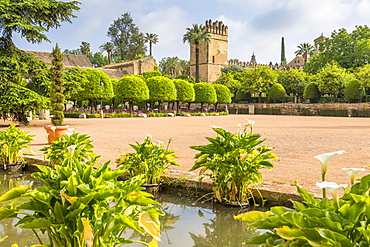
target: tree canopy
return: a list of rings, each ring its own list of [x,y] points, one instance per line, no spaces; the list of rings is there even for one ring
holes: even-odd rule
[[[138,27],[134,23],[130,13],[127,12],[123,14],[122,13],[121,17],[113,21],[108,30],[107,35],[111,40],[114,47],[113,55],[117,58],[118,61],[123,61],[134,60],[135,56],[140,54],[144,55],[146,51],[145,42],[145,38],[144,34],[140,32]]]
[[[312,56],[311,60],[307,64],[305,69],[311,73],[316,73],[328,63],[334,61],[340,66],[347,69],[353,69],[364,65],[370,63],[370,27],[366,26],[356,26],[355,30],[350,33],[348,33],[346,29],[343,28],[333,32],[330,38],[327,38],[321,45],[320,49],[322,52],[316,55]]]
[[[77,17],[72,13],[80,9],[78,5],[81,4],[77,1],[70,1],[70,2],[51,0],[28,0],[6,1],[4,0],[0,2],[0,29],[1,37],[5,42],[7,46],[12,44],[13,33],[19,33],[21,37],[26,39],[28,42],[37,43],[44,41],[49,41],[45,33],[53,28],[59,28],[62,22],[71,22],[71,19]]]

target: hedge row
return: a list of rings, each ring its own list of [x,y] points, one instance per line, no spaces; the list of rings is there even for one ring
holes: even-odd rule
[[[118,118],[135,117],[139,117],[139,114],[121,113],[104,113],[104,117],[107,118]],[[207,116],[223,115],[227,115],[227,113],[226,112],[222,112],[202,113],[193,113],[181,112],[176,114],[178,116],[187,116],[185,115],[189,114],[192,116],[201,116],[204,114]],[[168,113],[145,113],[147,117],[169,117]],[[81,113],[66,113],[64,114],[66,118],[79,118],[79,117]],[[95,114],[85,113],[87,118],[101,118],[101,114]]]

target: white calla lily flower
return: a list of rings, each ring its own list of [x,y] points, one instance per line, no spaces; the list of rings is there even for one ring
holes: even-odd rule
[[[216,129],[221,128],[223,127],[216,126],[214,125],[209,126],[213,129]]]
[[[54,133],[57,127],[54,126],[50,127],[50,128]]]
[[[78,145],[72,145],[67,148],[69,157],[73,157],[74,152],[77,146]]]
[[[151,134],[147,134],[147,138],[149,138],[149,140],[152,140],[152,135]]]
[[[245,126],[250,126],[251,134],[253,132],[253,128],[255,123],[255,121],[247,119],[246,117],[245,120],[249,123]]]
[[[320,189],[328,189],[333,199],[337,204],[338,201],[338,190],[341,188],[346,188],[347,186],[347,184],[338,184],[334,182],[330,182],[324,181],[320,183],[318,182],[317,181],[316,186]]]
[[[339,151],[328,153],[323,154],[319,155],[313,157],[317,159],[321,162],[322,166],[322,181],[325,181],[325,175],[327,171],[329,162],[332,157],[336,154],[342,154],[346,152],[342,150]]]
[[[163,141],[157,140],[159,146],[163,146],[164,144],[164,142]]]
[[[342,170],[346,171],[348,174],[350,178],[351,184],[352,185],[354,184],[355,178],[358,171],[365,171],[365,169],[363,168],[342,168]]]

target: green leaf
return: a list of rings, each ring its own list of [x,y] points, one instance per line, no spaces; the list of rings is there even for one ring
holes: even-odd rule
[[[0,202],[2,202],[10,200],[21,197],[22,196],[27,192],[32,184],[28,184],[30,185],[22,185],[18,187],[12,189],[0,197]]]
[[[50,221],[44,218],[37,218],[39,219],[34,219],[36,220],[26,222],[19,225],[18,226],[18,227],[28,229],[47,229],[53,224]]]
[[[352,247],[353,245],[353,244],[348,238],[343,235],[336,232],[331,231],[326,229],[319,229],[318,232],[320,235],[321,236],[326,239],[330,242],[336,245],[333,246],[349,247]],[[340,243],[340,245],[337,244]]]
[[[279,236],[270,232],[267,232],[261,235],[256,236],[251,239],[244,242],[244,244],[261,244],[266,243],[268,239],[272,239],[277,240],[277,239],[282,240],[282,243],[286,241],[285,240],[280,238]]]
[[[282,238],[289,240],[299,239],[306,240],[311,246],[316,247],[332,246],[327,240],[320,235],[316,229],[292,229],[286,226],[282,226],[281,228],[276,228],[274,229],[277,234]]]
[[[251,223],[265,219],[271,215],[272,215],[270,211],[263,212],[259,211],[249,211],[249,212],[237,215],[238,216],[234,216],[234,219],[239,220],[246,222]]]
[[[6,205],[1,208],[0,209],[0,220],[4,220],[3,219],[12,217],[16,215],[17,213],[17,212],[13,206],[11,205]]]

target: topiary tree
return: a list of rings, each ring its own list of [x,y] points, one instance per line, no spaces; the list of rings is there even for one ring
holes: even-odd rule
[[[226,104],[231,103],[231,93],[229,89],[225,86],[220,84],[212,84],[216,92],[217,100],[217,101],[215,104],[215,111],[217,111],[218,104],[220,103],[224,103]]]
[[[235,95],[234,100],[235,102],[244,101],[251,101],[251,93],[247,92],[245,92],[241,89],[238,89]]]
[[[91,114],[94,106],[94,101],[99,100],[109,100],[114,96],[112,83],[109,77],[103,72],[99,70],[93,69],[86,69],[82,71],[86,79],[81,82],[81,86],[82,90],[78,94],[80,99],[89,101],[91,109]]]
[[[51,114],[54,116],[50,119],[54,126],[58,126],[62,125],[64,120],[64,115],[63,111],[65,108],[64,106],[65,96],[63,95],[64,91],[64,84],[63,80],[64,68],[63,62],[64,58],[63,54],[60,52],[61,51],[57,43],[52,52],[53,57],[51,70],[52,78],[52,89],[50,94],[51,102],[51,110],[52,108]]]
[[[305,101],[309,100],[312,103],[316,103],[321,98],[321,94],[316,83],[312,82],[305,87],[303,94],[303,97]]]
[[[352,102],[361,102],[362,99],[365,93],[363,88],[362,86],[357,79],[354,79],[349,82],[344,91],[344,96],[347,101],[351,103]]]
[[[131,113],[132,111],[133,102],[143,102],[149,99],[149,90],[147,85],[142,76],[132,75],[126,75],[118,81],[115,87],[115,99],[119,101],[124,101],[129,103],[129,108]]]
[[[203,83],[198,83],[194,84],[195,98],[194,102],[199,103],[201,103],[201,109],[203,112],[203,104],[205,103],[209,104],[213,104],[217,102],[217,97],[215,88],[210,84],[209,83],[201,82]]]
[[[267,98],[269,102],[279,103],[283,101],[285,101],[286,93],[285,89],[284,88],[280,83],[275,83],[270,89],[268,93],[268,97]]]
[[[146,79],[156,76],[162,76],[162,73],[159,71],[155,70],[153,71],[147,71],[143,72],[143,77]]]
[[[163,102],[170,102],[176,100],[176,92],[174,83],[169,78],[162,76],[153,76],[155,77],[148,78],[146,81],[147,85],[149,89],[149,102],[152,104],[156,102],[160,105],[162,101]]]
[[[185,80],[179,79],[174,79],[173,82],[175,86],[176,90],[177,112],[178,111],[180,110],[180,103],[187,102],[189,103],[194,101],[195,99],[195,94],[193,84],[192,84]]]

